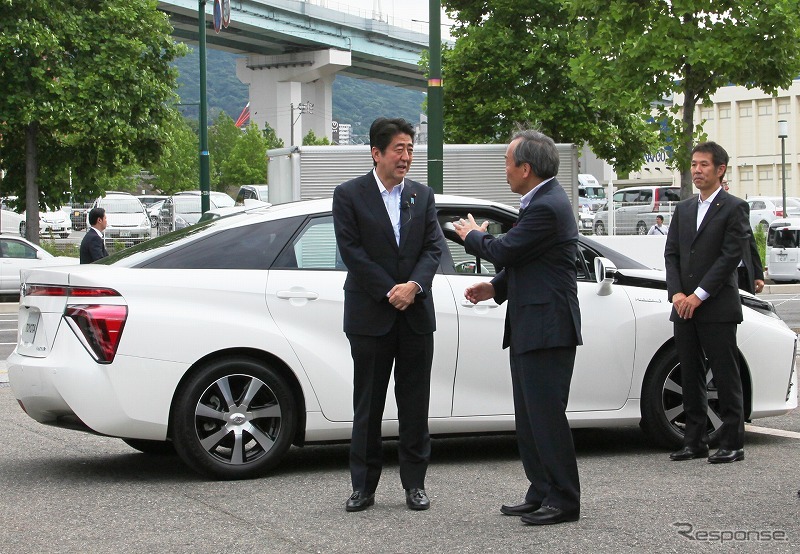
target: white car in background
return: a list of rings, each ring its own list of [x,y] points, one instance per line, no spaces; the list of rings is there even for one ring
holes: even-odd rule
[[[91,265],[24,271],[17,345],[7,362],[10,385],[21,407],[36,421],[113,436],[144,452],[176,451],[189,467],[215,478],[233,479],[258,476],[278,464],[291,445],[350,440],[352,421],[352,359],[342,325],[345,270],[335,242],[330,199],[265,206],[200,223],[115,254]],[[680,365],[675,347],[664,275],[583,236],[575,256],[584,345],[578,348],[568,408],[569,423],[575,427],[627,426],[639,423],[650,439],[670,449],[682,444],[684,424]],[[515,426],[508,353],[501,348],[506,306],[490,300],[473,305],[462,297],[466,286],[491,279],[495,266],[466,252],[451,223],[470,212],[496,236],[511,230],[518,210],[495,202],[452,196],[436,196],[443,254],[432,288],[437,320],[430,403],[430,430],[433,435],[512,432]],[[737,332],[747,419],[784,414],[797,407],[795,360],[796,337],[767,302],[743,292],[744,320]],[[720,423],[712,372],[708,372],[710,440],[716,440]],[[397,437],[397,408],[389,393],[383,423],[384,437]]]
[[[32,243],[23,238],[13,235],[0,235],[0,295],[17,295],[20,291],[20,270],[29,268],[74,265],[79,263],[78,258],[62,256],[55,257],[39,246]]]
[[[750,209],[750,222],[751,228],[755,231],[758,225],[762,226],[765,233],[767,233],[769,227],[772,222],[779,218],[800,218],[800,199],[792,197],[786,197],[787,213],[784,213],[782,197],[757,196],[751,196],[746,199]]]
[[[140,200],[134,195],[123,192],[107,192],[104,197],[97,198],[91,207],[104,207],[108,223],[104,233],[106,244],[112,244],[117,241],[124,243],[128,246],[139,243],[150,238],[151,222],[149,216]],[[89,225],[89,211],[87,211],[87,229]]]

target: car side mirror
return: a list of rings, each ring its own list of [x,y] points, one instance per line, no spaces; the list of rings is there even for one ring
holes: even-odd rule
[[[617,269],[613,262],[607,258],[601,257],[597,257],[594,261],[595,277],[598,284],[597,291],[597,296],[605,296],[610,295],[613,291],[612,287],[617,271]]]

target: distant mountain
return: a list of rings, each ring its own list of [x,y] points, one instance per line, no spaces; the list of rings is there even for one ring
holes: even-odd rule
[[[352,134],[355,140],[368,140],[369,125],[377,116],[402,117],[413,123],[418,122],[425,96],[422,92],[413,91],[344,76],[336,76],[333,87],[333,120],[353,125]],[[236,76],[236,61],[237,55],[209,48],[207,52],[207,89],[210,124],[223,111],[235,120],[249,100],[248,86],[240,82]],[[178,89],[184,115],[193,119],[199,119],[199,58],[196,50],[192,49],[188,55],[174,63],[179,72]]]

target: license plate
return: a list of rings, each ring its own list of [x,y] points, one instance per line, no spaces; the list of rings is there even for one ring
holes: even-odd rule
[[[22,330],[21,337],[21,343],[26,344],[32,344],[34,340],[40,319],[40,313],[36,312],[30,312],[28,316],[27,320]]]
[[[130,237],[130,232],[128,231],[121,231],[119,234],[120,237]]]

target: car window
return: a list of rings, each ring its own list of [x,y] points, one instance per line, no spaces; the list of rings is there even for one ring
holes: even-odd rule
[[[318,270],[322,269],[341,270],[347,270],[341,259],[336,242],[332,216],[324,216],[310,219],[296,235],[273,264],[273,268],[290,269],[309,269]]]
[[[751,210],[762,210],[766,209],[766,205],[765,202],[761,201],[752,201],[751,204]]]
[[[141,248],[135,247],[128,249],[138,252],[147,247],[156,248],[172,244],[173,248],[169,249],[164,254],[147,261],[136,267],[187,269],[248,269],[261,270],[268,269],[278,254],[302,222],[304,218],[289,218],[278,221],[268,221],[257,224],[225,229],[194,240],[176,240],[184,237],[190,239],[206,226],[212,226],[215,222],[209,222],[201,226],[193,226],[188,229],[146,241]]]
[[[130,214],[137,213],[141,213],[143,209],[142,203],[136,197],[107,197],[102,199],[98,202],[98,206],[104,208],[109,213],[126,213]]]
[[[0,240],[0,252],[3,258],[32,259],[36,259],[36,250],[26,244],[10,240]]]
[[[659,198],[664,201],[672,202],[676,202],[680,201],[680,191],[672,188],[663,188],[659,190]]]
[[[467,253],[461,240],[458,236],[453,226],[453,222],[463,216],[463,211],[457,214],[442,210],[439,214],[439,222],[446,240],[449,257],[443,254],[441,264],[444,274],[472,274],[495,275],[497,270],[493,263],[479,257]],[[487,232],[497,237],[503,236],[513,226],[514,220],[512,216],[500,217],[496,214],[486,212],[482,213],[478,210],[469,209],[479,226],[489,221]]]

